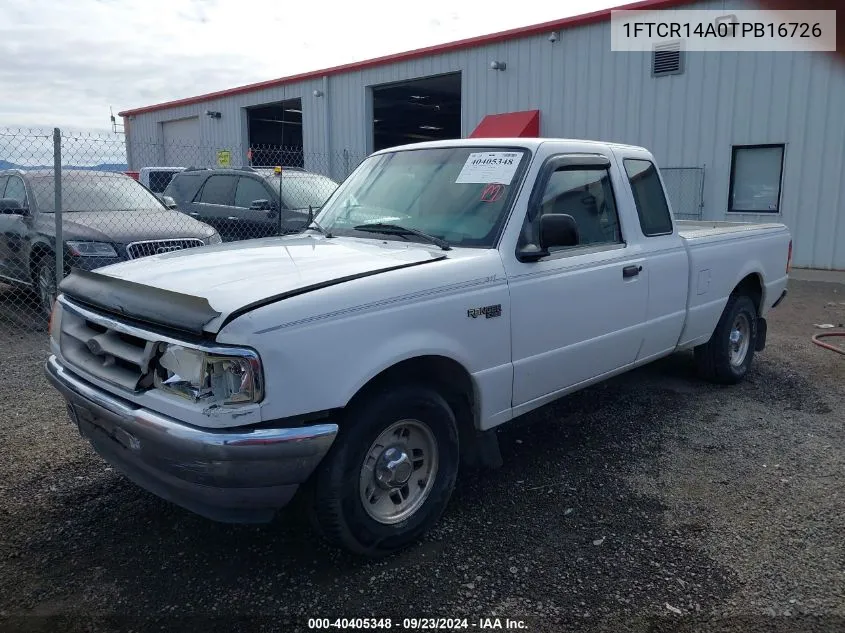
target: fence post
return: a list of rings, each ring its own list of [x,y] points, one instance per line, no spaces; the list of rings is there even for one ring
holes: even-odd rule
[[[53,136],[54,154],[54,209],[55,231],[55,249],[56,281],[57,289],[63,278],[64,268],[62,218],[62,193],[61,180],[62,172],[61,149],[61,132],[59,128],[54,128]]]
[[[283,208],[282,199],[282,191],[283,169],[280,169],[279,174],[279,202],[277,212],[278,216],[277,229],[277,236],[282,235],[282,212]]]

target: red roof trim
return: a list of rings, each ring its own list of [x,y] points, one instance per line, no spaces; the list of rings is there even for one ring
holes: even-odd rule
[[[642,0],[625,5],[538,24],[427,47],[371,59],[252,84],[119,112],[119,116],[125,117],[175,107],[196,104],[211,100],[317,78],[366,69],[375,66],[396,63],[434,54],[443,54],[455,51],[549,32],[609,20],[613,10],[648,10],[665,9],[690,4],[696,0]]]

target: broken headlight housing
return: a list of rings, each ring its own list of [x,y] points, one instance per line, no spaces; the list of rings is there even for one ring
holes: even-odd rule
[[[154,386],[159,389],[182,396],[193,401],[211,405],[235,405],[259,402],[263,396],[263,377],[259,356],[254,351],[237,349],[206,350],[174,344],[162,343],[154,372]]]

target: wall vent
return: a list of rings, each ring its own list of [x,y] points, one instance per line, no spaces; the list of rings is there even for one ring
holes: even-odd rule
[[[663,44],[655,45],[652,54],[652,75],[656,77],[666,75],[679,74],[683,73],[683,54],[680,41]]]

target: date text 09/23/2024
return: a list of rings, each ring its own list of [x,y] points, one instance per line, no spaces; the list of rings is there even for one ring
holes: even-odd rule
[[[416,630],[527,630],[527,625],[524,620],[507,618],[491,617],[480,618],[403,618],[402,620],[387,618],[308,618],[308,628],[314,630],[327,629],[377,629]]]

